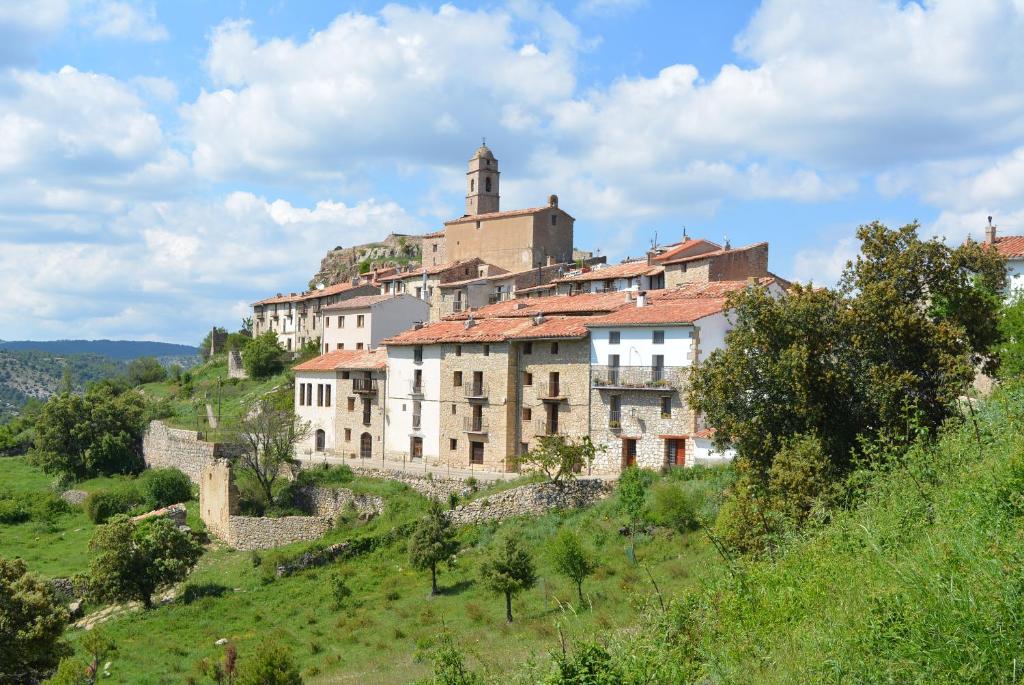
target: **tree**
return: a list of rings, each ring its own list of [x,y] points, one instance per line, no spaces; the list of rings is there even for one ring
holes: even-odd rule
[[[265,378],[280,372],[283,367],[282,359],[284,352],[278,341],[276,333],[268,331],[248,342],[243,351],[243,364],[248,375],[255,379]]]
[[[506,607],[506,621],[511,623],[513,619],[511,601],[514,596],[534,586],[537,580],[534,563],[528,552],[520,546],[517,538],[509,536],[493,550],[491,554],[480,567],[480,574],[485,587],[494,593],[505,597]]]
[[[172,468],[164,469],[147,469],[139,479],[140,489],[148,507],[152,509],[158,509],[174,504],[186,502],[192,498],[192,484],[188,477],[178,469]]]
[[[61,639],[69,615],[55,595],[51,586],[28,572],[25,564],[21,559],[7,560],[0,557],[0,683],[33,683],[57,665],[61,657],[71,652]]]
[[[153,356],[135,358],[130,363],[127,372],[131,385],[136,386],[148,383],[164,381],[167,377],[167,371]]]
[[[999,330],[1001,339],[996,351],[999,364],[999,373],[1004,378],[1012,378],[1024,374],[1024,294],[1018,292],[1003,308],[999,320]]]
[[[569,528],[561,528],[549,547],[549,553],[553,565],[557,571],[568,578],[576,585],[579,601],[583,604],[582,582],[595,571],[596,565],[591,556],[583,547],[578,537]]]
[[[160,517],[137,523],[123,515],[116,515],[107,524],[97,528],[90,543],[90,548],[95,554],[89,569],[90,587],[97,599],[108,601],[121,601],[138,600],[147,608],[152,607],[152,595],[159,589],[183,580],[198,560],[203,548],[192,536],[177,529],[171,520]]]
[[[435,499],[430,500],[426,514],[418,523],[411,536],[409,546],[410,559],[414,568],[421,570],[429,569],[431,573],[431,595],[438,594],[436,571],[438,563],[450,563],[459,548],[452,525],[439,502]]]
[[[542,471],[552,483],[558,484],[563,481],[572,480],[577,472],[590,465],[598,451],[588,435],[578,439],[559,435],[547,435],[539,437],[537,446],[526,454],[519,457],[519,464]]]
[[[293,455],[295,445],[310,435],[310,424],[297,418],[290,403],[286,406],[281,406],[272,395],[258,398],[249,408],[239,424],[235,439],[242,451],[237,463],[254,477],[262,491],[268,505],[273,504],[273,486],[280,474],[282,468],[296,463]]]
[[[100,666],[105,658],[116,651],[116,647],[113,641],[107,637],[102,628],[95,627],[83,635],[79,643],[87,658],[72,656],[62,659],[56,672],[51,678],[45,681],[46,685],[93,685],[99,678],[101,673]]]
[[[118,392],[106,385],[92,386],[83,396],[66,393],[51,398],[40,411],[35,424],[35,450],[32,457],[44,471],[58,475],[67,480],[78,480],[99,475],[134,473],[142,469],[142,436],[145,428],[146,406],[144,398],[135,391]]]
[[[635,536],[638,528],[640,528],[644,519],[647,483],[643,473],[636,466],[631,466],[621,473],[619,481],[619,501],[623,512],[626,516],[630,539],[630,555],[635,564]]]
[[[282,641],[267,637],[259,646],[252,656],[241,659],[237,679],[234,685],[302,685],[303,681],[298,668],[290,652]]]
[[[227,334],[227,330],[222,327],[214,327],[211,331],[207,333],[199,345],[198,351],[201,358],[205,361],[209,360],[212,337],[215,332],[219,336],[223,336]]]
[[[431,658],[433,665],[433,676],[428,685],[481,685],[484,681],[482,677],[468,668],[465,663],[465,657],[454,644],[450,634],[446,632],[441,636],[439,645],[432,651]]]

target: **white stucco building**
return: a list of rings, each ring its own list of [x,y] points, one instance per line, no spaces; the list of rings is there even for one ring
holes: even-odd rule
[[[442,345],[416,345],[388,344],[388,374],[387,395],[385,399],[386,422],[385,453],[388,459],[437,462],[439,456],[440,442],[440,383]]]
[[[331,351],[373,349],[379,345],[381,340],[396,334],[428,319],[430,308],[426,302],[409,294],[387,295],[378,294],[353,298],[327,307],[322,310],[323,324],[322,351],[326,353]]]

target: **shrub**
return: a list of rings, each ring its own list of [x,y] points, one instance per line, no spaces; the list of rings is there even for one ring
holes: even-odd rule
[[[12,499],[0,499],[0,523],[5,524],[16,524],[25,522],[29,520],[31,516],[29,511],[20,501]]]
[[[69,614],[61,605],[49,584],[28,573],[26,566],[19,558],[11,561],[0,558],[0,646],[0,682],[35,682],[56,666],[61,657],[70,652],[61,638]]]
[[[297,666],[290,652],[283,642],[268,636],[261,644],[253,655],[241,658],[236,685],[302,685],[303,681]]]
[[[347,603],[352,594],[352,590],[347,584],[343,575],[339,573],[331,577],[331,590],[334,601],[334,606],[335,610],[341,610]]]
[[[84,503],[84,508],[87,515],[93,523],[102,524],[115,515],[127,513],[144,501],[135,484],[126,484],[113,489],[94,492],[88,495]]]
[[[256,379],[265,378],[279,372],[283,367],[282,358],[284,351],[278,342],[276,334],[271,330],[249,341],[243,352],[243,364],[250,377]]]
[[[150,356],[137,358],[130,362],[128,369],[128,376],[131,384],[135,386],[155,382],[159,382],[165,380],[167,376],[167,371],[155,358]]]
[[[662,481],[654,485],[650,490],[648,508],[650,518],[655,524],[683,532],[697,529],[700,524],[700,512],[703,505],[703,491],[691,486],[693,481],[679,484],[666,481]]]
[[[192,484],[188,477],[182,472],[173,468],[166,469],[153,469],[145,471],[139,479],[140,488],[146,504],[151,509],[158,509],[174,504],[188,501],[192,496]]]

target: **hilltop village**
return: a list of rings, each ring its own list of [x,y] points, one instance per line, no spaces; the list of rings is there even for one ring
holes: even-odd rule
[[[683,235],[678,242],[654,248],[643,257],[614,264],[574,248],[574,219],[552,194],[543,207],[501,210],[499,162],[484,144],[468,160],[465,214],[445,222],[443,230],[404,239],[418,243],[422,263],[379,268],[375,264],[350,280],[301,293],[279,294],[253,303],[253,334],[275,333],[283,349],[295,351],[315,341],[322,354],[295,367],[295,413],[313,428],[300,453],[502,472],[515,470],[515,457],[529,452],[541,435],[589,436],[598,449],[590,472],[614,476],[631,465],[654,469],[731,460],[731,451],[715,451],[712,432],[684,400],[689,368],[723,345],[729,325],[724,309],[727,293],[744,288],[762,288],[780,297],[789,284],[769,270],[767,241],[738,247]]]

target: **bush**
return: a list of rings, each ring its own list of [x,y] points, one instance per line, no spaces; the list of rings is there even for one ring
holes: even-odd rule
[[[153,469],[145,471],[139,479],[140,488],[146,504],[150,509],[159,509],[173,504],[185,502],[192,498],[192,484],[188,477],[179,470],[172,468],[166,469]]]
[[[291,652],[285,646],[283,642],[268,636],[251,656],[244,657],[239,660],[241,664],[235,685],[302,685],[303,681]]]
[[[15,495],[9,492],[0,491],[0,524],[15,524],[22,523],[32,520],[45,523],[51,522],[56,516],[69,512],[73,507],[56,495],[51,492]]]
[[[0,523],[5,524],[16,524],[25,522],[29,520],[31,515],[28,509],[19,501],[11,499],[0,499]]]
[[[700,515],[704,502],[704,491],[690,486],[693,482],[678,484],[663,480],[652,487],[649,494],[648,510],[650,518],[655,524],[683,532],[697,529],[700,524]]]
[[[109,490],[94,492],[88,495],[84,503],[84,508],[87,515],[93,523],[102,524],[115,515],[128,513],[142,502],[143,498],[136,486],[126,485]]]
[[[249,376],[254,379],[266,378],[279,372],[283,367],[282,359],[284,351],[278,342],[276,334],[271,330],[249,341],[243,352],[243,364]]]
[[[155,358],[150,356],[137,358],[130,362],[128,369],[128,375],[130,383],[134,386],[155,382],[159,382],[167,379],[167,371]]]
[[[351,467],[344,465],[335,465],[324,464],[308,469],[304,469],[300,472],[297,482],[301,485],[343,485],[349,483],[354,479],[355,475]]]

